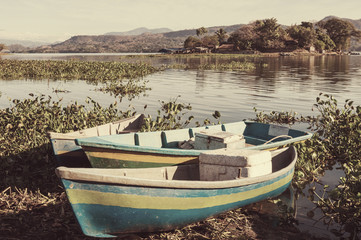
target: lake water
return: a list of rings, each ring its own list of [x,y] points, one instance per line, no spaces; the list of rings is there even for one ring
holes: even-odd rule
[[[143,107],[147,105],[146,113],[156,115],[156,111],[160,106],[159,101],[168,101],[178,96],[178,102],[190,103],[193,109],[191,113],[197,120],[212,119],[211,115],[216,110],[221,111],[221,122],[230,122],[255,117],[254,106],[260,111],[267,113],[273,110],[278,111],[294,111],[303,115],[315,115],[319,113],[311,111],[316,98],[320,92],[334,95],[340,104],[346,99],[353,99],[355,105],[361,105],[361,56],[308,56],[286,57],[265,57],[253,59],[257,63],[255,71],[248,72],[231,72],[188,70],[167,70],[153,74],[144,78],[151,90],[146,92],[146,96],[140,96],[130,101],[123,99],[120,106],[124,110],[131,105],[140,113],[144,112]],[[97,91],[95,86],[89,85],[82,81],[68,81],[0,80],[0,108],[8,107],[10,103],[8,99],[22,99],[28,97],[29,93],[52,95],[54,99],[63,98],[64,103],[72,102],[85,103],[86,97],[90,97],[96,101],[108,105],[116,100],[113,96]],[[122,54],[15,54],[0,57],[4,59],[47,59],[58,60],[71,59],[97,61],[123,61]],[[313,208],[312,203],[303,199],[298,201],[298,218],[300,222],[300,228],[323,236],[332,237],[324,226],[313,219],[307,218],[306,212]],[[338,183],[334,173],[322,179],[330,185]],[[159,64],[168,64],[175,60],[156,58]],[[67,93],[54,93],[55,90],[67,90]],[[176,61],[178,64],[189,60],[184,58]],[[203,61],[198,58],[191,61]]]
[[[255,71],[249,72],[228,72],[189,70],[167,70],[153,74],[144,78],[152,90],[146,92],[147,96],[141,96],[129,102],[124,98],[121,104],[121,108],[127,108],[129,104],[135,107],[139,112],[143,112],[143,106],[148,105],[146,113],[153,113],[160,105],[158,100],[168,101],[179,96],[178,101],[184,103],[190,103],[193,108],[191,113],[198,119],[211,118],[211,114],[216,110],[221,111],[223,123],[242,119],[255,117],[253,107],[267,113],[273,110],[278,111],[295,111],[304,115],[316,115],[312,108],[316,98],[320,92],[334,95],[340,102],[348,98],[354,100],[357,105],[361,105],[361,56],[312,56],[310,57],[288,57],[256,58],[256,62],[266,63],[267,67],[257,67]],[[82,104],[87,96],[107,105],[115,101],[114,97],[95,90],[95,86],[89,85],[82,81],[65,81],[31,80],[0,80],[0,91],[2,95],[0,99],[0,108],[7,107],[9,103],[8,98],[14,99],[27,97],[29,93],[42,93],[46,95],[52,95],[56,98],[63,98],[64,102],[77,101]],[[60,60],[67,59],[114,61],[121,61],[121,55],[115,54],[17,54],[4,56],[1,58],[20,59],[56,59]],[[54,90],[66,90],[70,92],[53,94]],[[169,60],[162,60],[162,64],[167,64]]]

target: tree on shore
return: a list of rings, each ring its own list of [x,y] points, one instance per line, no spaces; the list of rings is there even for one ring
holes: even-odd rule
[[[203,27],[196,29],[196,33],[198,37],[190,36],[185,40],[184,45],[185,48],[205,47],[213,46],[214,47],[220,44],[219,39],[219,38],[217,35],[217,34],[210,36],[212,35],[207,35],[201,38],[201,36],[207,33],[209,31],[205,28]],[[225,31],[222,32],[225,34]]]
[[[286,34],[285,30],[277,23],[277,19],[275,18],[269,18],[271,19],[259,20],[256,21],[254,26],[254,30],[258,37],[257,37],[255,42],[256,48],[261,50],[263,51],[276,50],[284,48],[285,46],[284,42]]]
[[[236,50],[257,50],[262,52],[281,51],[292,51],[297,49],[307,49],[314,46],[317,51],[339,51],[349,49],[351,40],[361,41],[361,31],[357,30],[352,23],[338,18],[334,18],[314,24],[310,22],[303,22],[299,25],[294,25],[287,28],[280,25],[275,18],[259,20],[247,25],[244,25],[229,35],[227,42],[233,44]],[[224,43],[226,36],[226,32],[222,28],[215,32],[215,35],[208,35],[202,38],[200,37],[209,31],[203,27],[196,30],[197,37],[188,37],[184,43],[185,47],[193,47],[202,46],[207,47],[211,45],[215,46]]]
[[[319,51],[328,50],[326,51],[341,50],[345,50],[349,48],[351,38],[357,39],[361,39],[361,32],[355,29],[355,27],[350,22],[338,19],[332,19],[325,22],[321,22],[315,25],[310,22],[303,22],[299,25],[294,25],[285,29],[280,26],[275,18],[271,18],[271,19],[259,20],[253,23],[241,27],[241,28],[230,35],[228,42],[234,44],[236,49],[241,50],[277,51],[287,50],[286,42],[294,41],[299,49],[305,49],[314,46]]]
[[[228,42],[234,44],[235,49],[240,50],[251,50],[255,48],[255,40],[257,36],[255,32],[254,31],[254,26],[249,24],[250,25],[244,25],[239,29],[231,34],[228,40]]]
[[[248,25],[244,25],[238,30],[231,34],[230,38],[228,40],[229,43],[233,43],[236,49],[241,50],[251,50],[270,51],[284,49],[287,34],[285,30],[278,24],[276,18],[271,18],[269,19],[261,20],[257,20],[257,21]]]
[[[199,37],[209,32],[208,31],[206,28],[202,27],[200,29],[199,27],[196,31],[197,36]]]
[[[315,43],[317,34],[312,23],[308,22],[302,22],[301,25],[294,25],[288,28],[286,31],[292,39],[296,40],[299,48],[304,48],[312,46]]]
[[[212,46],[214,47],[219,45],[219,41],[217,36],[215,35],[211,36],[205,36],[201,39],[202,45],[202,46],[207,47]]]
[[[316,39],[314,43],[316,50],[320,51],[327,50],[325,51],[330,51],[334,50],[336,46],[332,39],[327,35],[326,31],[323,30],[318,28],[317,30],[316,28]]]
[[[185,41],[184,44],[184,48],[193,48],[202,46],[202,41],[200,39],[193,36],[189,36]]]
[[[227,37],[227,32],[222,28],[221,28],[215,32],[216,35],[220,44],[225,42],[228,36]]]
[[[361,39],[361,31],[357,30],[356,29],[352,23],[348,21],[336,18],[332,18],[328,20],[317,23],[319,27],[326,30],[327,35],[332,39],[335,45],[336,50],[340,51],[345,50],[347,50],[350,46],[351,37],[353,37],[357,39]]]

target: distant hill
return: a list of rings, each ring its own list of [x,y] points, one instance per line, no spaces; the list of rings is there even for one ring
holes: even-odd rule
[[[179,31],[172,31],[166,28],[152,29],[142,28],[138,28],[127,32],[111,32],[96,36],[92,35],[74,36],[63,42],[55,44],[37,47],[30,50],[27,52],[45,52],[52,53],[61,52],[82,53],[105,52],[157,52],[163,48],[179,48],[183,47],[184,42],[187,37],[192,35],[196,37],[196,29],[183,30]],[[228,34],[238,29],[243,24],[236,24],[238,25],[224,26],[216,26],[207,28],[209,34],[213,34],[222,27]]]
[[[100,53],[105,52],[109,53],[122,52],[156,52],[163,48],[174,47],[181,47],[185,39],[183,38],[168,38],[161,34],[142,34],[135,36],[125,36],[109,35],[87,36],[75,36],[65,41],[60,43],[36,48],[29,51],[30,52],[57,53],[55,52],[66,53]]]
[[[111,32],[103,34],[105,35],[112,35],[129,36],[140,35],[146,33],[156,34],[161,33],[171,32],[172,30],[168,28],[164,28],[150,29],[143,27],[142,28],[138,28],[130,31],[122,32]]]
[[[90,53],[100,53],[105,52],[109,53],[116,52],[157,52],[163,48],[182,48],[185,40],[188,36],[196,36],[196,29],[192,29],[176,31],[167,31],[170,29],[164,28],[154,29],[138,28],[133,30],[125,32],[111,32],[96,36],[74,36],[64,42],[33,48],[27,52],[45,52],[54,53],[59,52]],[[238,24],[236,25],[207,27],[208,34],[212,34],[221,28],[222,28],[229,34],[240,28],[244,24]],[[357,29],[361,29],[361,19],[357,20],[347,19],[342,19],[352,22]],[[357,50],[361,47],[359,43],[352,43],[352,50]],[[326,20],[334,16],[329,16],[321,20]]]

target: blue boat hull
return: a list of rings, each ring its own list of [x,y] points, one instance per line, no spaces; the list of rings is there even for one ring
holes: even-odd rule
[[[228,188],[216,189],[188,189],[166,188],[105,184],[62,179],[63,184],[76,217],[84,234],[89,236],[98,237],[113,237],[121,233],[144,232],[150,232],[168,230],[184,226],[188,224],[203,220],[208,217],[230,210],[234,209],[278,195],[285,191],[289,187],[294,172],[293,168],[283,174],[273,179],[266,181],[248,185]]]

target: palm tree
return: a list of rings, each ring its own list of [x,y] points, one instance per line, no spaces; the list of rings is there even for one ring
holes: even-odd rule
[[[226,33],[227,33],[223,28],[219,28],[221,29],[217,30],[215,34],[217,35],[220,45],[221,44],[224,42],[225,42],[225,40],[227,37]]]

